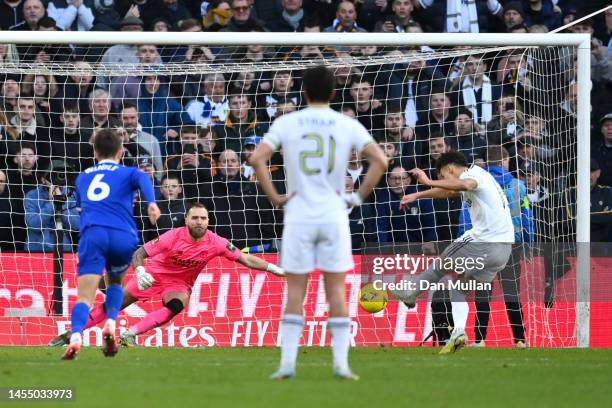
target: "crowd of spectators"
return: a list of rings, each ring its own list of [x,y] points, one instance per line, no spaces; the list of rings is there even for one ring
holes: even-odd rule
[[[488,166],[488,147],[505,147],[509,156],[505,171],[524,183],[533,210],[535,239],[548,240],[576,232],[570,214],[575,203],[577,86],[575,53],[568,49],[508,50],[475,54],[466,49],[439,55],[431,47],[266,47],[262,46],[232,47],[129,45],[96,46],[0,45],[0,63],[69,62],[74,68],[70,75],[0,74],[0,250],[51,251],[57,212],[65,229],[64,250],[73,252],[78,234],[78,217],[71,188],[75,175],[95,163],[90,139],[97,128],[114,128],[124,137],[124,165],[141,167],[153,180],[162,215],[157,226],[149,225],[137,200],[134,205],[143,242],[184,223],[184,212],[188,201],[202,201],[210,209],[211,227],[238,246],[274,251],[282,232],[282,210],[272,208],[260,191],[247,160],[275,118],[304,107],[299,70],[256,70],[200,74],[165,71],[166,64],[212,63],[220,66],[341,57],[346,61],[396,55],[398,63],[349,64],[336,69],[337,90],[331,107],[360,121],[370,131],[389,159],[388,173],[362,207],[348,210],[355,251],[368,242],[424,242],[452,240],[460,230],[462,209],[460,199],[419,200],[404,210],[398,207],[401,195],[421,189],[406,170],[419,166],[436,178],[435,159],[450,148],[463,152],[472,164]],[[600,1],[548,0],[159,0],[0,0],[0,30],[122,31],[189,32],[332,32],[349,34],[353,32],[460,32],[547,33],[606,5]],[[590,33],[592,38],[591,65],[591,173],[594,219],[593,240],[609,241],[611,230],[605,212],[612,209],[612,155],[612,9],[572,26],[565,32]],[[346,192],[356,189],[368,165],[353,151],[346,179]],[[282,151],[270,161],[270,172],[279,191],[286,191]],[[142,75],[100,75],[97,66],[138,66]]]

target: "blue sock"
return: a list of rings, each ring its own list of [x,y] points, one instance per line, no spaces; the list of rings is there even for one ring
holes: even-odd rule
[[[123,289],[121,285],[113,284],[108,287],[106,293],[106,298],[105,302],[106,312],[107,318],[115,320],[117,319],[123,300]]]
[[[89,309],[88,304],[81,302],[75,304],[72,310],[71,318],[72,328],[72,333],[82,333],[87,322],[89,315]]]

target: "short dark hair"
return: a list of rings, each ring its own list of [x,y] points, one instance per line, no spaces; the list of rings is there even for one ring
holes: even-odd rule
[[[161,179],[162,184],[166,179],[173,179],[178,180],[179,184],[181,184],[181,177],[179,173],[177,172],[168,172],[168,173],[163,175]]]
[[[16,150],[16,154],[18,154],[22,152],[22,150],[27,149],[33,150],[34,154],[37,154],[36,146],[34,143],[30,142],[22,142],[20,143],[19,143]]]
[[[464,154],[460,152],[456,151],[450,151],[440,155],[436,162],[436,169],[439,174],[442,168],[448,165],[454,165],[464,167],[468,167],[469,165],[467,160]]]
[[[466,115],[471,119],[473,119],[473,113],[469,109],[462,107],[463,108],[459,108],[457,115],[457,116],[462,115]]]
[[[326,67],[322,65],[320,65],[306,70],[303,77],[303,88],[310,102],[329,102],[333,96],[336,84],[334,73]]]
[[[487,150],[487,165],[500,165],[503,160],[509,158],[509,152],[505,147],[501,146],[490,146]]]
[[[95,133],[93,141],[94,151],[102,158],[112,158],[123,148],[123,144],[122,140],[120,136],[115,130],[111,129],[100,129]]]
[[[64,105],[63,113],[80,113],[80,109],[77,103],[75,102],[69,102]]]
[[[187,214],[189,213],[191,209],[196,208],[203,208],[207,210],[208,211],[207,207],[202,203],[197,201],[192,203],[188,206],[186,213]]]
[[[200,128],[196,125],[183,125],[181,128],[181,136],[184,134],[195,134],[199,136],[200,130]]]
[[[137,104],[131,101],[123,101],[121,107],[121,111],[123,111],[127,109],[136,109],[138,112],[138,108]]]

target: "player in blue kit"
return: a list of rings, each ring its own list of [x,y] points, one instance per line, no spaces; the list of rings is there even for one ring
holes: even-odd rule
[[[81,208],[80,221],[80,236],[78,250],[78,266],[77,301],[72,310],[72,335],[63,359],[70,360],[75,359],[82,344],[82,333],[87,321],[99,282],[106,268],[108,283],[104,306],[107,319],[103,329],[103,352],[105,356],[113,356],[117,353],[118,347],[115,337],[115,322],[123,300],[122,281],[139,242],[132,208],[135,195],[139,189],[148,205],[148,213],[151,223],[155,224],[160,215],[160,211],[155,201],[153,185],[149,177],[136,167],[126,167],[120,164],[124,152],[121,138],[114,130],[102,129],[97,132],[93,140],[95,156],[98,163],[80,174],[76,181],[77,206]]]

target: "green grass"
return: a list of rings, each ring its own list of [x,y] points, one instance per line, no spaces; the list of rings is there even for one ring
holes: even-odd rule
[[[331,378],[330,349],[300,349],[297,378],[291,381],[273,382],[266,378],[276,367],[280,351],[270,348],[214,349],[122,349],[116,358],[104,358],[99,350],[91,348],[82,351],[77,361],[60,361],[63,348],[20,348],[0,348],[0,387],[70,387],[76,390],[75,403],[29,403],[36,407],[62,406],[97,407],[151,407],[180,408],[184,407],[306,407],[310,408],[339,407],[487,407],[596,407],[608,405],[612,370],[612,350],[532,349],[521,351],[510,349],[465,349],[454,355],[438,356],[435,348],[364,348],[351,350],[351,363],[355,372],[362,376],[359,382],[340,382]],[[4,404],[0,401],[0,406],[29,406],[23,403]]]

